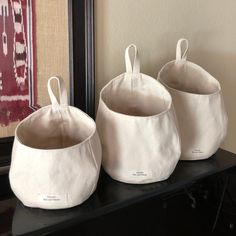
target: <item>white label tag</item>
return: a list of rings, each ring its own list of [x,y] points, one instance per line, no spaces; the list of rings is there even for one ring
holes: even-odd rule
[[[61,196],[59,195],[53,195],[43,194],[39,194],[38,198],[40,201],[47,202],[57,202],[62,200]]]
[[[196,154],[203,154],[203,151],[199,149],[195,149],[191,151],[193,152],[191,153]]]
[[[146,172],[144,171],[143,171],[130,171],[130,175],[134,176],[135,177],[146,177],[150,175]]]

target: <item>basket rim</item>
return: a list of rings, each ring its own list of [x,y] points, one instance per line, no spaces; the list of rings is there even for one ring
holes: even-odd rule
[[[17,126],[15,130],[15,136],[14,143],[16,141],[25,148],[32,150],[32,151],[49,152],[65,151],[71,149],[75,149],[83,145],[84,145],[92,139],[95,135],[97,131],[96,130],[96,124],[94,120],[91,117],[81,110],[75,107],[71,106],[66,106],[69,108],[67,109],[72,109],[78,112],[78,111],[92,122],[93,126],[93,129],[90,135],[85,139],[81,142],[64,148],[58,148],[46,149],[31,147],[23,143],[18,136],[17,132],[18,132],[19,127],[27,120],[41,112],[42,112],[45,110],[52,109],[52,105],[48,105],[46,106],[45,106],[36,111],[21,121]]]
[[[129,118],[138,119],[156,118],[162,116],[171,111],[172,107],[173,107],[172,98],[169,92],[159,81],[152,77],[148,75],[141,73],[136,73],[138,74],[133,73],[129,73],[125,72],[117,76],[111,80],[104,86],[100,92],[99,98],[100,102],[102,102],[106,109],[115,114],[118,115]],[[109,108],[106,103],[102,97],[103,94],[106,89],[116,80],[120,79],[124,79],[125,78],[124,76],[127,75],[139,75],[147,77],[147,79],[155,81],[158,85],[160,89],[161,87],[165,92],[169,98],[167,99],[169,99],[167,108],[163,111],[157,114],[145,116],[141,116],[129,115],[119,112],[115,111],[114,110]]]
[[[188,60],[184,62],[190,65],[188,66],[191,66],[197,69],[200,69],[205,75],[209,77],[216,82],[216,84],[218,88],[218,90],[212,93],[203,94],[188,92],[182,90],[176,89],[168,85],[167,84],[161,77],[162,77],[161,75],[166,67],[170,65],[175,63],[176,61],[177,60],[174,60],[167,62],[161,69],[158,74],[157,79],[161,83],[166,87],[171,90],[188,95],[195,96],[203,96],[207,97],[215,95],[221,93],[221,86],[218,80],[203,68],[197,64]]]

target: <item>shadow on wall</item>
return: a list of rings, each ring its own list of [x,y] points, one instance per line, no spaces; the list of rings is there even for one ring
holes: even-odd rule
[[[203,51],[199,50],[194,52],[193,50],[191,58],[193,61],[201,66],[217,79],[221,85],[226,108],[229,118],[228,133],[224,143],[223,142],[222,148],[236,153],[235,138],[236,140],[236,111],[235,107],[236,97],[236,54],[230,53],[222,53],[210,51]]]

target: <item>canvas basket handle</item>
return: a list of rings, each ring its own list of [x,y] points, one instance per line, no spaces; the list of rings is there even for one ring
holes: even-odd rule
[[[125,53],[125,58],[126,72],[129,73],[140,73],[140,64],[139,57],[138,53],[137,46],[133,44],[131,44],[126,48]],[[132,65],[130,57],[130,49],[133,48],[134,48],[134,54],[135,52],[134,56],[133,67]]]
[[[68,101],[67,92],[64,80],[61,78],[56,76],[52,76],[54,77],[49,78],[47,86],[48,88],[48,92],[51,102],[53,106],[68,106]],[[51,82],[56,79],[59,90],[59,103],[55,95],[52,90],[51,86]]]
[[[183,38],[182,38],[178,40],[176,48],[176,59],[177,63],[179,61],[185,61],[187,60],[188,44],[188,40]],[[184,44],[185,42],[185,49],[183,54],[182,52],[183,42]]]

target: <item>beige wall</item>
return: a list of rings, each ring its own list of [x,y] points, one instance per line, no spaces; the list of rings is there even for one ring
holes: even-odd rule
[[[111,79],[124,71],[124,51],[126,46],[131,43],[136,43],[140,51],[141,61],[141,71],[155,77],[163,64],[168,61],[173,59],[175,55],[175,45],[177,40],[181,37],[185,37],[190,41],[189,59],[202,66],[218,79],[222,85],[224,96],[229,117],[229,126],[228,135],[222,147],[236,153],[236,112],[235,108],[236,96],[236,0],[230,0],[225,1],[219,0],[112,0],[95,0],[95,7],[96,47],[96,97],[98,101],[98,94],[102,87]]]

